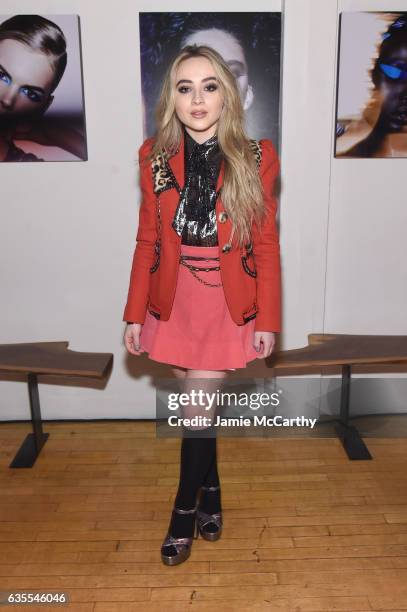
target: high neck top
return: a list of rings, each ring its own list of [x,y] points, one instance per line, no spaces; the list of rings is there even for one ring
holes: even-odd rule
[[[187,148],[191,151],[195,149],[203,153],[215,145],[219,144],[218,143],[217,133],[211,137],[202,143],[197,142],[187,131],[185,128],[183,130],[186,141]]]
[[[202,143],[196,142],[184,128],[184,187],[181,193],[179,203],[175,213],[172,225],[175,231],[180,235],[182,244],[201,246],[216,246],[218,243],[215,206],[216,202],[216,186],[222,157],[216,134]]]

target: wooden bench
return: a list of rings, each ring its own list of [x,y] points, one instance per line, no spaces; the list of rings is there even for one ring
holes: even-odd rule
[[[298,349],[278,351],[270,356],[266,361],[267,367],[272,368],[275,376],[319,373],[324,374],[333,374],[339,371],[342,376],[341,388],[340,411],[336,427],[336,431],[349,458],[358,460],[372,459],[369,451],[356,428],[349,424],[349,407],[352,373],[378,373],[392,370],[388,366],[405,368],[407,364],[407,336],[365,335],[330,334],[308,334],[308,346]]]
[[[93,353],[73,351],[68,349],[69,341],[16,344],[6,344],[0,345],[0,372],[19,373],[27,376],[33,433],[28,434],[9,467],[13,468],[32,467],[41,450],[50,434],[43,432],[37,378],[38,374],[55,375],[65,377],[79,377],[106,381],[113,364],[113,355],[109,353]]]
[[[368,459],[372,458],[357,429],[349,425],[349,406],[352,372],[383,372],[390,366],[407,366],[407,336],[324,334],[310,334],[308,337],[309,345],[303,348],[276,352],[266,360],[267,366],[272,369],[275,376],[319,373],[323,374],[340,372],[342,376],[340,410],[336,430],[350,459]],[[49,435],[42,431],[37,375],[44,374],[91,378],[106,380],[113,364],[113,355],[109,353],[87,353],[68,350],[68,341],[23,344],[0,345],[0,372],[22,373],[27,375],[33,431],[26,439],[9,467],[31,467]]]

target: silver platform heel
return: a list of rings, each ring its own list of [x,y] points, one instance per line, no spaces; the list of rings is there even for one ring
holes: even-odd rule
[[[198,509],[197,510],[197,521],[199,532],[203,539],[210,541],[215,541],[219,539],[221,535],[222,531],[222,513],[208,514]],[[220,489],[220,486],[208,487],[202,486],[201,489],[208,491],[215,491]],[[215,531],[210,531],[204,528],[209,524],[214,524],[218,530]]]
[[[197,522],[195,520],[194,531],[194,535],[191,537],[177,538],[168,533],[161,547],[161,557],[164,564],[169,565],[174,565],[179,564],[187,560],[190,557],[193,540],[198,538],[199,532]],[[184,510],[174,507],[173,511],[179,514],[192,514],[198,511],[196,506],[190,510]],[[167,555],[163,552],[163,548],[169,546],[173,546],[177,552],[175,555]]]

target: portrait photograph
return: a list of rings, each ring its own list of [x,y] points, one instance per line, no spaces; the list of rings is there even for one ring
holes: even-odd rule
[[[78,15],[0,15],[0,162],[60,161],[87,161],[87,152],[79,19]]]
[[[354,158],[394,158],[407,157],[407,13],[381,12],[342,12],[340,17],[336,114],[335,156]]]
[[[277,147],[279,142],[280,84],[281,36],[281,12],[233,13],[205,13],[201,12],[187,13],[156,13],[145,12],[139,14],[141,65],[143,108],[143,130],[145,138],[152,136],[156,130],[154,110],[166,70],[177,53],[187,45],[206,45],[215,49],[226,61],[236,78],[245,112],[246,129],[249,136],[256,139],[270,138]]]

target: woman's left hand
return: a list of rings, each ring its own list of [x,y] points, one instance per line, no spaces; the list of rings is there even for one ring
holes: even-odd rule
[[[275,333],[266,331],[255,331],[254,334],[254,340],[253,344],[256,351],[262,351],[257,358],[265,358],[271,355],[275,345]]]

